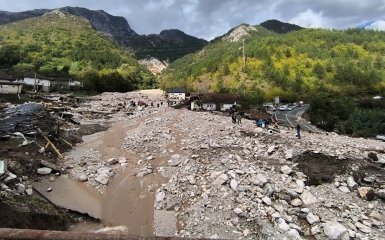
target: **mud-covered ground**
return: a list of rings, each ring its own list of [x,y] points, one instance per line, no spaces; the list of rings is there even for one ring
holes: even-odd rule
[[[23,96],[22,99],[6,98],[2,99],[0,107],[0,161],[5,161],[7,168],[7,173],[0,175],[0,203],[1,207],[0,216],[0,227],[64,230],[68,228],[69,224],[77,219],[88,217],[77,213],[58,208],[45,199],[34,190],[33,184],[45,177],[37,173],[37,169],[44,167],[48,164],[55,168],[52,172],[53,177],[65,173],[60,167],[60,159],[53,147],[46,145],[47,141],[43,136],[43,134],[52,142],[57,150],[62,154],[69,150],[73,146],[82,141],[82,136],[106,130],[109,126],[97,124],[75,124],[60,113],[67,111],[72,107],[77,107],[73,102],[64,101],[65,97],[54,97],[55,101],[34,97],[34,98]],[[37,99],[40,102],[32,102]],[[43,133],[39,133],[39,128]],[[5,102],[5,100],[13,102]]]
[[[243,119],[241,124],[233,124],[229,116],[207,112],[195,112],[184,109],[173,109],[164,105],[156,106],[163,98],[136,93],[106,93],[95,97],[71,110],[81,124],[100,124],[110,129],[83,138],[84,142],[64,154],[66,158],[58,163],[60,167],[66,169],[66,174],[83,186],[97,190],[102,196],[100,217],[102,225],[90,229],[119,226],[130,235],[198,237],[229,239],[382,239],[385,231],[383,210],[385,193],[384,168],[385,158],[385,143],[373,139],[352,138],[331,133],[302,133],[302,139],[296,139],[294,130],[282,127],[273,131],[256,127],[253,121]],[[123,102],[144,100],[148,103],[148,107],[131,109]],[[156,103],[151,107],[150,102]]]

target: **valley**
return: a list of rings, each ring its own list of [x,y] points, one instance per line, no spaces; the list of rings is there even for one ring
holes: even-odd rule
[[[0,239],[382,239],[385,231],[385,141],[385,32],[362,27],[343,29],[308,28],[275,20],[268,20],[256,25],[237,22],[237,26],[227,25],[223,35],[215,36],[210,41],[189,35],[177,28],[165,29],[153,34],[139,34],[130,26],[137,24],[102,10],[93,10],[81,7],[61,7],[56,9],[43,8],[18,12],[0,11]],[[172,22],[187,18],[199,23],[201,15],[188,14],[188,6],[174,19],[169,16],[162,16]],[[160,12],[165,1],[149,1],[142,10]],[[218,32],[212,25],[222,18],[216,16],[199,25],[208,31]],[[120,13],[137,14],[128,5]],[[172,7],[179,1],[166,1]],[[187,32],[198,32],[186,26]]]

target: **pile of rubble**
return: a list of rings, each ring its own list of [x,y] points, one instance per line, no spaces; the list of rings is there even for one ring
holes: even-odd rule
[[[148,101],[147,102],[159,100],[150,98],[137,92],[128,94],[108,93],[86,99],[69,98],[63,95],[51,95],[36,97],[30,100],[38,100],[39,102],[27,102],[23,104],[17,104],[5,103],[0,111],[0,201],[4,204],[17,197],[20,204],[24,204],[23,207],[32,206],[37,202],[33,196],[35,190],[32,184],[45,178],[55,182],[56,176],[70,172],[73,166],[77,173],[81,173],[81,168],[85,168],[85,174],[76,175],[80,181],[89,181],[96,187],[106,186],[109,178],[113,176],[113,170],[109,163],[99,159],[97,152],[88,151],[83,161],[63,161],[65,153],[81,141],[83,136],[107,129],[110,122],[125,119],[129,119],[149,113],[149,111],[143,111],[142,107],[131,107],[130,102]],[[126,159],[118,159],[123,167],[126,163]],[[45,190],[50,192],[55,190],[50,187]],[[34,209],[40,209],[36,205]],[[32,209],[31,214],[35,211]]]
[[[176,218],[177,231],[168,234],[186,237],[204,237],[230,239],[256,239],[260,238],[291,239],[311,238],[322,239],[377,239],[383,237],[385,218],[383,214],[385,193],[385,143],[374,140],[342,136],[332,133],[302,133],[302,139],[297,139],[294,130],[282,127],[273,132],[257,127],[253,121],[242,119],[242,124],[233,124],[229,116],[170,108],[161,103],[162,98],[133,93],[106,93],[91,98],[86,102],[65,111],[72,114],[71,119],[81,124],[69,123],[73,128],[88,124],[108,124],[115,122],[130,123],[131,128],[126,128],[120,150],[125,153],[106,160],[96,145],[83,152],[75,151],[66,154],[62,167],[79,181],[86,182],[103,193],[114,175],[129,166],[136,168],[136,178],[145,178],[154,174],[161,174],[168,181],[157,190],[154,205],[155,210],[169,213]],[[17,180],[10,191],[24,193],[30,188],[29,178],[22,173],[15,173]],[[139,102],[160,104],[152,107],[137,106]],[[43,167],[41,163],[29,163],[33,170]],[[0,160],[0,176],[5,171]],[[133,159],[125,158],[132,153]],[[40,173],[50,170],[41,168]]]
[[[129,93],[104,93],[100,95],[89,98],[90,101],[83,104],[74,110],[78,115],[79,120],[83,123],[92,124],[98,123],[105,124],[122,121],[133,121],[166,111],[163,103],[161,108],[156,106],[164,100],[159,96],[151,96],[143,94],[139,92],[131,92]],[[111,158],[104,159],[95,145],[86,151],[71,151],[66,154],[63,167],[69,171],[74,178],[81,182],[87,182],[87,185],[94,187],[103,195],[110,180],[116,173],[126,169],[128,165],[126,157],[122,156],[115,156]],[[122,146],[122,148],[131,148],[145,156],[145,159],[152,159],[151,154],[147,154],[149,148],[153,152],[157,147],[148,146],[145,142],[160,131],[170,131],[155,127],[153,131],[144,135],[139,134],[143,126],[146,127],[152,121],[145,121],[144,125],[140,125],[129,133],[127,139],[134,139],[142,141],[131,146]],[[143,167],[141,174],[145,175],[152,172],[151,168]],[[148,107],[138,105],[139,102],[148,105]],[[171,136],[163,136],[168,139]],[[158,121],[155,118],[154,122]],[[153,107],[150,106],[152,102]]]
[[[181,152],[172,156],[167,166],[159,169],[170,181],[158,190],[155,206],[157,210],[175,211],[179,224],[179,236],[231,238],[232,239],[243,237],[247,239],[274,237],[299,238],[312,235],[317,238],[346,239],[350,237],[363,238],[380,238],[385,228],[383,215],[385,183],[383,176],[384,172],[380,165],[385,161],[384,143],[373,140],[357,139],[331,134],[318,134],[304,133],[303,139],[297,140],[293,131],[282,128],[280,133],[272,134],[261,128],[256,128],[251,121],[245,121],[240,125],[232,125],[227,117],[218,116],[207,113],[195,113],[183,111],[184,116],[180,116],[181,121],[174,127],[183,134],[180,140]],[[313,169],[304,163],[304,159],[321,162],[318,169]],[[363,176],[361,170],[366,166],[376,169]],[[368,156],[376,156],[378,162],[372,162]],[[310,176],[318,180],[310,181]],[[332,170],[331,174],[324,168]],[[330,163],[334,168],[328,167]]]
[[[232,124],[229,117],[202,112],[195,112],[168,108],[154,111],[148,108],[127,117],[132,120],[141,117],[142,123],[128,132],[122,148],[139,156],[136,163],[139,177],[158,172],[170,180],[157,191],[155,209],[174,213],[178,221],[178,236],[224,238],[242,238],[249,239],[273,237],[280,238],[300,238],[310,236],[323,239],[325,236],[331,239],[379,237],[384,229],[384,218],[380,213],[384,205],[383,198],[384,184],[381,174],[381,164],[385,159],[383,142],[365,139],[355,139],[334,134],[318,133],[303,133],[303,139],[298,140],[290,129],[280,128],[280,133],[273,133],[261,128],[257,128],[252,121],[243,120],[242,124]],[[165,165],[153,161],[168,155],[172,155]],[[378,169],[362,177],[362,171],[368,166]],[[114,168],[110,166],[110,173],[115,172]],[[104,165],[98,167],[104,169]]]

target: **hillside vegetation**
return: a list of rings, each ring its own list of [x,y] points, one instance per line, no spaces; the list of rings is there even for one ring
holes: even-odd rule
[[[238,93],[253,101],[271,100],[278,95],[284,101],[306,100],[312,102],[312,121],[319,126],[328,130],[338,128],[342,131],[355,135],[371,136],[379,132],[385,133],[385,117],[383,111],[385,105],[381,103],[365,103],[365,97],[384,93],[385,87],[385,32],[356,29],[345,30],[305,29],[281,35],[269,34],[255,34],[245,37],[245,62],[242,55],[242,41],[233,42],[218,40],[210,44],[197,53],[188,55],[172,63],[161,77],[161,84],[163,88],[179,86],[184,86],[193,91],[231,92]],[[373,120],[379,124],[373,125]],[[374,128],[368,131],[367,127]]]
[[[132,49],[137,59],[148,59],[152,57],[162,60],[172,61],[185,55],[199,50],[208,43],[206,40],[196,38],[176,29],[164,30],[159,33],[161,34],[140,35],[135,32],[124,17],[110,15],[106,12],[102,10],[92,10],[80,7],[63,7],[56,10],[87,19],[92,27],[92,28],[107,35],[121,46]],[[12,12],[0,11],[0,24],[6,24],[34,17],[41,16],[54,10],[50,9],[35,9],[22,12]]]
[[[74,78],[83,81],[90,90],[103,91],[127,91],[140,88],[151,87],[155,86],[155,77],[147,70],[138,64],[129,51],[121,48],[115,44],[107,37],[95,31],[85,19],[61,12],[56,11],[42,16],[0,26],[0,66],[3,71],[14,76],[27,75],[32,75],[35,71],[39,74],[48,77],[55,77]]]

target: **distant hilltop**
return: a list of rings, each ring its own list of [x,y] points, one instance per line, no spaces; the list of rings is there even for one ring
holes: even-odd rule
[[[90,10],[85,8],[75,7],[63,7],[55,10],[59,10],[73,15],[82,17],[88,20],[94,29],[107,35],[112,37],[113,40],[124,47],[130,48],[134,51],[136,56],[141,59],[144,58],[155,57],[161,60],[168,60],[172,61],[189,53],[199,50],[208,43],[206,40],[197,38],[189,35],[177,29],[165,30],[161,31],[160,34],[140,35],[135,32],[130,26],[124,17],[116,16],[111,15],[102,10]],[[13,13],[4,11],[0,11],[0,24],[6,24],[34,17],[38,17],[52,11],[52,9],[37,9],[33,10]]]

